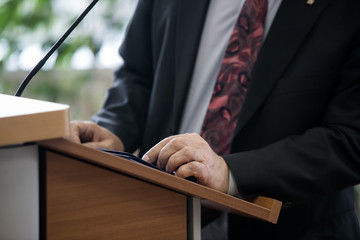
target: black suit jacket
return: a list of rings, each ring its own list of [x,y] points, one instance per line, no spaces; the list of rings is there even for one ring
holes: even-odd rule
[[[356,0],[316,0],[312,6],[304,0],[283,0],[259,55],[237,126],[231,154],[224,157],[235,178],[240,193],[245,196],[264,195],[284,201],[285,205],[277,225],[258,222],[236,216],[230,216],[230,235],[253,239],[272,236],[276,239],[322,239],[328,237],[335,239],[360,239],[359,228],[354,211],[352,189],[347,187],[360,182],[360,2]],[[140,147],[142,154],[164,138],[178,132],[208,5],[210,0],[140,0],[120,52],[125,64],[116,72],[116,79],[109,91],[103,108],[92,120],[111,130],[123,140],[128,152]]]

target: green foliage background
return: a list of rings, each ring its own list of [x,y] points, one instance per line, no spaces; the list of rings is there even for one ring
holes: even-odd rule
[[[51,0],[0,0],[0,38],[7,40],[9,48],[5,58],[0,60],[0,68],[12,53],[19,53],[23,50],[25,37],[33,39],[32,40],[40,43],[43,49],[49,49],[58,39],[61,33],[58,32],[54,33],[51,31],[58,21],[59,21],[57,11],[54,7]],[[86,46],[90,48],[92,52],[96,55],[101,47],[102,41],[89,32],[85,32],[81,33],[81,23],[77,29],[72,34],[71,40],[66,40],[58,50],[58,56],[56,62],[56,67],[68,67],[71,58],[74,52],[82,46]],[[109,31],[124,31],[124,25],[129,19],[115,20],[113,16],[116,8],[122,0],[107,0],[105,4],[100,1],[94,9],[101,4],[104,6],[105,10],[101,17],[105,20]],[[66,25],[70,26],[73,21],[79,16],[77,14],[72,16],[67,16]]]
[[[21,96],[66,104],[71,106],[72,119],[89,119],[101,106],[106,89],[112,82],[112,69],[101,69],[75,70],[70,68],[70,62],[77,49],[86,46],[95,56],[99,51],[103,43],[103,39],[95,34],[96,26],[85,27],[87,19],[91,18],[92,11],[79,25],[57,51],[57,55],[54,68],[50,70],[41,70],[32,80]],[[59,9],[55,9],[53,0],[0,0],[0,41],[6,42],[7,46],[6,52],[0,60],[0,93],[13,95],[21,82],[29,72],[25,71],[8,71],[5,67],[11,55],[19,54],[31,43],[39,43],[44,50],[49,49],[59,38],[80,14],[68,14],[60,13]],[[106,22],[106,31],[120,32],[124,31],[129,18],[115,18],[116,9],[129,2],[136,4],[136,0],[108,0],[98,2],[93,11],[99,13],[100,8],[101,20]],[[76,0],[88,5],[91,0]],[[59,29],[60,20],[65,27]]]

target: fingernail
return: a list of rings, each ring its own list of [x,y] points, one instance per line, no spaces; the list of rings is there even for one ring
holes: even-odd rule
[[[150,160],[148,156],[148,155],[145,154],[142,158],[142,160],[146,161],[147,162]]]

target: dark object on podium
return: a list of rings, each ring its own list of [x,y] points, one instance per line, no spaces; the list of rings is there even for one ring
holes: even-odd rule
[[[147,166],[161,171],[166,172],[165,170],[160,168],[156,165],[145,161],[140,158],[130,153],[126,152],[117,151],[105,149],[97,148],[97,150],[100,150],[109,153],[113,154],[113,155],[128,159],[129,160],[142,164]],[[197,182],[196,178],[192,176],[188,177],[186,179],[193,182]],[[168,173],[173,175],[176,173],[174,172],[170,173]]]

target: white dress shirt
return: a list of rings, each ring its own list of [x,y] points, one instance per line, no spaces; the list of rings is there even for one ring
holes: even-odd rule
[[[194,70],[181,124],[180,129],[180,133],[200,133],[201,128],[211,97],[212,93],[225,51],[235,25],[237,19],[243,6],[245,0],[211,0],[206,18],[198,52]],[[282,0],[268,0],[268,9],[266,17],[265,26],[264,39],[265,39]],[[230,179],[229,194],[238,194],[237,189],[233,178],[230,171]]]

